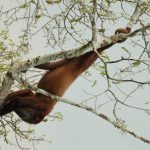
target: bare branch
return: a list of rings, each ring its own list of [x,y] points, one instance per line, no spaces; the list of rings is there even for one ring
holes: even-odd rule
[[[93,50],[93,44],[90,43],[92,42],[90,42],[85,45],[81,47],[74,49],[70,49],[72,50],[57,52],[59,53],[48,54],[41,57],[42,56],[39,56],[31,60],[28,60],[24,62],[19,64],[20,65],[11,69],[16,73],[18,73],[22,71],[27,70],[27,69],[46,62],[63,58],[70,58],[77,57]],[[99,51],[103,51],[109,47],[113,45],[122,39],[126,39],[131,36],[135,35],[135,32],[134,34],[130,33],[132,34],[123,34],[113,35],[109,38],[105,38],[105,39],[101,41],[97,41],[95,44],[95,48]],[[149,24],[147,27],[146,25],[146,29],[148,29],[150,28]],[[142,30],[141,28],[140,30],[136,30],[136,33]]]
[[[105,120],[111,124],[115,127],[121,130],[122,131],[127,133],[144,142],[150,144],[150,140],[147,139],[143,137],[136,134],[135,132],[131,131],[125,127],[123,126],[125,125],[118,123],[120,122],[115,122],[117,121],[113,120],[104,114],[102,113],[97,112],[96,110],[91,107],[87,106],[82,104],[76,103],[68,99],[57,96],[47,92],[44,90],[40,89],[39,88],[37,92],[50,97],[54,100],[68,104],[76,107],[81,108],[90,112],[100,117]]]
[[[139,18],[143,13],[143,11],[144,13],[146,9],[148,9],[150,4],[146,5],[148,4],[142,1],[143,0],[138,0],[135,10],[132,16],[131,17],[131,18],[128,24],[127,23],[127,27],[132,28],[135,23],[136,23]]]
[[[22,63],[16,64],[18,65],[12,66],[12,67],[8,74],[17,73],[18,73],[32,67],[49,61],[58,59],[63,58],[68,58],[77,57],[93,50],[93,43],[89,42],[89,43],[79,48],[73,49],[68,51],[64,51],[56,53],[46,55],[41,57],[39,56],[35,58],[32,60],[28,60]],[[149,29],[150,27],[150,25],[149,25],[144,28],[139,29],[130,34],[122,34],[114,35],[109,38],[105,38],[101,43],[97,42],[94,47],[99,51],[103,51],[108,48],[110,47],[122,39],[126,39],[128,37],[135,35],[139,32],[145,29]],[[12,79],[8,76],[6,76],[4,83],[2,88],[1,93],[2,98],[1,99],[1,104],[3,103],[3,99],[8,95],[9,91],[10,88],[13,83],[13,79]],[[129,80],[133,82],[139,82],[137,81]],[[146,82],[142,83],[142,84],[146,84],[148,82],[144,83]],[[4,88],[4,93],[3,91]]]
[[[93,12],[89,13],[89,16],[92,28],[92,40],[90,41],[97,41],[96,28],[96,23],[95,19],[97,10],[97,0],[93,0],[92,11]]]
[[[12,76],[12,73],[11,72],[7,72],[4,80],[2,84],[2,88],[0,90],[0,110],[4,102],[5,98],[8,94],[10,90],[10,88],[14,82],[14,80]]]

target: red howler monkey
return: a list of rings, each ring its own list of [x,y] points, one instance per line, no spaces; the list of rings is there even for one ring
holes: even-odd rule
[[[36,68],[49,70],[41,79],[38,84],[38,88],[42,89],[53,94],[61,97],[77,77],[92,65],[98,57],[96,53],[93,51],[77,57],[69,59],[63,59],[59,61],[55,62],[49,62],[36,66]],[[46,115],[48,115],[52,110],[54,106],[57,102],[49,97],[41,94],[39,93],[34,94],[31,90],[27,89],[23,90],[22,90],[14,92],[10,94],[6,97],[5,102],[1,110],[0,111],[0,116],[2,116],[9,113],[13,111],[23,120],[31,124],[36,124],[42,121]],[[122,29],[123,28],[116,30],[115,34],[120,33],[130,33],[130,28]],[[101,52],[105,49],[113,45],[111,44],[106,47],[98,49],[96,50],[100,52]]]

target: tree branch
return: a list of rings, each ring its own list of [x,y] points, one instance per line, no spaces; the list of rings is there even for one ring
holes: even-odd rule
[[[2,84],[2,86],[0,90],[0,110],[2,105],[3,105],[5,98],[8,94],[10,90],[10,88],[14,82],[14,80],[12,76],[12,73],[8,72],[7,72],[4,80]]]
[[[2,86],[0,93],[0,105],[1,107],[3,103],[5,98],[8,94],[13,82],[12,74],[27,70],[27,69],[44,63],[50,61],[62,58],[68,58],[77,57],[93,50],[93,43],[90,42],[85,45],[78,48],[67,51],[62,51],[57,53],[46,55],[41,57],[39,56],[31,60],[28,60],[22,63],[17,64],[17,68],[16,65],[13,65],[7,73]],[[130,33],[132,34],[122,34],[114,35],[109,38],[105,38],[105,39],[101,41],[96,41],[98,42],[94,43],[94,49],[98,50],[99,51],[103,51],[108,48],[110,47],[122,39],[126,39],[127,38],[131,35],[133,36],[134,34]],[[141,14],[148,8],[145,3],[140,0],[137,4],[136,8],[132,16],[131,15],[131,19],[127,26],[130,27],[132,27],[135,22],[136,24],[136,22]],[[95,6],[96,2],[97,1],[93,0],[93,6]],[[93,33],[95,29],[95,26],[93,26]],[[96,8],[92,10],[95,12]],[[93,38],[95,35],[95,33],[94,33]],[[137,31],[138,32],[133,32],[135,33],[139,32]],[[149,29],[149,26],[148,27]]]
[[[12,84],[13,84],[13,78],[7,75],[8,74],[16,73],[20,73],[22,71],[27,70],[27,69],[32,67],[49,61],[58,59],[63,58],[68,58],[77,57],[93,50],[93,43],[90,42],[85,45],[81,47],[67,51],[60,52],[52,54],[50,54],[40,57],[42,56],[39,56],[31,60],[28,60],[22,63],[20,63],[14,66],[12,66],[8,73],[7,73],[5,78],[3,84],[2,88],[0,92],[0,106],[2,106],[2,105],[4,101],[3,101],[8,94]],[[150,28],[150,25],[148,25],[143,28],[136,30],[130,34],[123,34],[113,35],[109,38],[106,38],[100,42],[96,42],[94,47],[99,51],[103,51],[108,48],[112,46],[116,43],[122,39],[126,39],[126,38],[135,36],[137,33]]]
[[[148,9],[149,5],[150,4],[146,4],[148,3],[141,1],[143,0],[138,0],[135,10],[132,16],[131,17],[130,21],[128,22],[127,27],[132,28],[134,24],[136,24],[137,21],[142,14]]]
[[[67,51],[63,51],[51,54],[47,54],[41,57],[41,56],[36,57],[31,60],[28,60],[21,63],[16,67],[17,66],[11,68],[14,72],[15,73],[19,73],[37,65],[42,64],[46,62],[55,60],[64,58],[68,59],[69,58],[77,57],[91,51],[93,51],[93,44],[90,42],[89,41],[86,45],[73,49]],[[146,26],[145,27],[138,30],[135,30],[137,31],[130,34],[122,34],[122,33],[117,35],[113,35],[109,38],[105,38],[105,39],[101,41],[97,41],[95,44],[95,48],[100,50],[103,51],[109,47],[115,44],[122,39],[126,39],[133,36],[139,32],[143,29],[149,29],[150,27],[150,25]]]
[[[52,98],[52,100],[55,100],[61,102],[77,107],[88,111],[92,113],[105,120],[111,124],[115,127],[121,130],[122,131],[127,133],[144,142],[150,144],[150,140],[147,139],[143,137],[138,135],[134,132],[127,129],[125,125],[121,123],[111,119],[111,118],[102,113],[97,112],[96,110],[91,107],[87,106],[82,104],[76,103],[68,99],[57,96],[47,92],[41,89],[38,89],[38,93],[40,93],[44,95],[48,96]]]

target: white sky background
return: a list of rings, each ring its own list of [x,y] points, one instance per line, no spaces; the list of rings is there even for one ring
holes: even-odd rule
[[[72,106],[62,103],[58,103],[53,111],[53,112],[61,112],[64,118],[62,122],[53,121],[49,121],[46,123],[41,123],[35,126],[36,132],[38,134],[45,134],[47,139],[52,141],[52,143],[47,143],[43,142],[38,145],[37,149],[39,150],[43,149],[44,150],[96,150],[102,149],[107,150],[125,150],[129,149],[144,150],[150,150],[150,145],[144,143],[138,140],[127,134],[122,135],[122,133],[107,122],[100,118],[88,112]],[[149,130],[150,122],[150,117],[144,114],[140,111],[124,107],[119,110],[119,114],[123,119],[127,121],[128,128],[136,132],[141,135],[150,139],[150,134]],[[103,85],[103,79],[104,78],[92,71],[93,75],[93,78],[97,78],[98,82],[97,86],[91,88],[91,83],[88,82],[81,77],[79,77],[66,93],[64,97],[74,100],[81,101],[88,97],[82,90],[83,89],[89,93],[94,94],[98,94],[100,89],[104,89],[105,85]],[[49,50],[44,47],[41,40],[42,38],[39,36],[33,40],[32,45],[32,50],[28,57],[35,57],[35,55],[43,55],[43,53],[49,53]],[[122,54],[120,50],[122,46],[130,48],[130,49],[134,48],[129,45],[130,39],[122,44],[118,44],[110,48],[107,52],[111,58],[116,58],[116,57],[120,58]],[[143,92],[134,94],[130,99],[130,104],[134,104],[139,102],[139,107],[140,105],[141,99],[144,99],[144,95],[148,100],[149,90],[143,90]],[[106,28],[108,28],[111,33],[107,34],[108,36],[112,34],[116,28],[125,26],[127,22],[121,21],[119,24],[115,25],[108,24]],[[0,146],[2,150],[17,150],[18,148],[7,144],[0,140]],[[103,106],[102,111],[110,116],[111,111],[109,111],[110,106],[104,107]],[[18,26],[14,25],[16,26],[12,26],[12,34],[18,34]],[[10,1],[0,0],[0,2],[4,2],[8,8],[14,3]],[[148,74],[144,74],[141,78],[146,78]],[[116,6],[116,10],[120,10],[120,6]],[[124,86],[121,88],[133,88]],[[99,100],[102,100],[102,97],[99,97]],[[69,49],[72,45],[68,45]],[[25,142],[24,144],[26,147],[27,145]],[[130,13],[132,14],[133,9]],[[16,38],[14,35],[14,39]]]

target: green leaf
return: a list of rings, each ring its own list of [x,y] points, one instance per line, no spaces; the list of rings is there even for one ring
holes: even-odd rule
[[[93,88],[96,84],[97,82],[95,79],[92,85]]]
[[[0,42],[0,51],[3,51],[7,48],[5,47],[3,42]]]
[[[69,21],[71,23],[75,22],[79,22],[80,20],[80,18],[74,18]]]
[[[110,4],[110,0],[104,0],[108,3],[106,4]]]
[[[30,2],[34,4],[36,4],[35,0],[31,0]]]
[[[26,3],[25,3],[21,5],[20,8],[25,8],[29,5]]]
[[[79,11],[83,13],[89,13],[91,11],[86,8],[79,8]]]
[[[103,76],[107,75],[106,74],[106,71],[102,71],[100,74]]]
[[[55,1],[53,2],[55,3],[59,3],[63,0],[57,0]]]
[[[148,2],[143,2],[142,1],[141,6],[145,6],[143,5],[147,6],[148,4]]]
[[[49,26],[45,26],[45,29],[48,33],[50,31],[50,27]]]
[[[121,48],[130,55],[130,53],[127,48],[123,47]]]
[[[107,69],[106,68],[105,66],[99,66],[99,68],[103,69]]]
[[[139,60],[135,61],[134,63],[132,63],[135,67],[140,65],[141,64],[141,60]]]
[[[36,17],[37,19],[41,17],[43,15],[37,15],[39,14],[35,15],[35,19]]]
[[[46,0],[46,3],[49,4],[53,4],[53,1],[51,0]]]
[[[103,33],[105,32],[105,29],[103,28],[99,29],[98,28],[98,32]]]
[[[85,71],[84,74],[84,76],[88,77],[91,76],[90,72],[89,71]]]
[[[59,3],[63,0],[46,0],[47,5],[48,4],[52,4]]]

